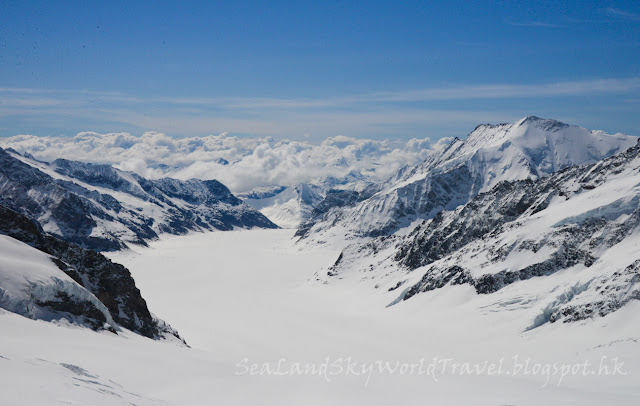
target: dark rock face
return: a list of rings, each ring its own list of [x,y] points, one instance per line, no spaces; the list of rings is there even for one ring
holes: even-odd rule
[[[473,283],[473,280],[467,271],[457,265],[446,269],[439,269],[425,274],[419,283],[413,286],[407,291],[403,297],[403,300],[406,300],[421,292],[426,292],[443,287],[450,283],[452,285],[459,285],[467,283]]]
[[[178,334],[165,323],[152,316],[129,271],[121,265],[115,264],[98,252],[80,247],[44,233],[39,225],[13,210],[0,205],[0,233],[10,236],[52,256],[54,263],[64,272],[79,284],[97,297],[107,308],[116,323],[143,336],[156,339],[170,335],[180,338]],[[67,297],[61,296],[52,301],[40,302],[40,305],[56,311],[84,317],[89,325],[95,328],[103,327],[105,320],[103,314],[94,307],[84,303],[73,302]]]
[[[71,315],[75,320],[79,320],[82,324],[86,325],[95,330],[103,329],[107,320],[104,314],[90,302],[83,302],[75,301],[63,292],[59,292],[56,296],[55,300],[40,301],[36,300],[36,304],[41,307],[49,309],[49,310],[62,315],[67,314]],[[115,332],[111,327],[110,331]]]
[[[182,234],[195,230],[230,230],[234,228],[278,228],[260,213],[244,204],[223,185],[215,180],[195,180],[183,181],[172,179],[148,180],[135,174],[121,171],[107,165],[97,165],[59,159],[51,164],[37,161],[0,149],[0,204],[12,209],[38,221],[47,232],[67,241],[83,247],[100,251],[118,250],[130,243],[145,245],[147,241],[157,238],[159,233]],[[55,172],[61,176],[52,176],[45,171]]]
[[[450,267],[446,269],[432,268],[424,275],[421,281],[410,288],[402,299],[407,300],[416,294],[444,287],[448,284],[455,285],[468,284],[473,286],[478,294],[491,294],[510,284],[536,277],[548,276],[560,270],[582,263],[589,265],[593,262],[593,258],[586,252],[565,245],[548,260],[528,266],[516,271],[504,271],[494,274],[486,274],[474,279],[468,271],[458,266]]]

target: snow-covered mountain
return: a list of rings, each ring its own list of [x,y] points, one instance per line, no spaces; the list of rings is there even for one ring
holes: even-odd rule
[[[37,223],[14,211],[0,205],[0,308],[34,319],[51,321],[64,319],[72,323],[89,327],[95,330],[108,330],[115,333],[123,327],[143,336],[155,339],[181,340],[177,333],[167,324],[150,313],[129,271],[121,265],[112,262],[99,253],[73,245],[44,233]]]
[[[390,304],[409,299],[418,294],[456,285],[471,285],[477,294],[497,294],[493,312],[523,308],[532,310],[528,328],[535,328],[547,322],[581,320],[614,312],[632,300],[640,300],[640,143],[628,150],[594,164],[567,168],[536,180],[504,181],[452,211],[443,211],[423,222],[406,236],[379,237],[365,244],[353,244],[346,248],[326,275],[318,274],[317,278],[326,281],[357,278],[396,297]]]
[[[319,178],[309,183],[300,183],[287,187],[263,187],[255,189],[249,193],[239,194],[238,197],[243,198],[245,203],[258,210],[281,228],[297,228],[306,223],[318,214],[314,209],[329,195],[346,191],[358,193],[373,184],[372,179],[357,172],[353,171],[342,178],[328,177]]]
[[[325,190],[320,186],[307,183],[300,183],[295,185],[287,187],[274,189],[279,191],[272,195],[267,195],[261,194],[257,191],[250,192],[244,200],[248,205],[258,210],[277,225],[284,228],[296,228],[303,221],[308,218],[314,206],[316,205],[324,198]]]
[[[93,295],[59,269],[47,254],[17,240],[5,235],[0,235],[0,308],[34,319],[55,320],[61,312],[67,313],[69,318],[79,320],[78,324],[89,325],[97,329],[110,329],[115,332],[116,325],[106,307]]]
[[[356,237],[373,237],[392,234],[421,220],[431,218],[443,209],[450,210],[468,201],[479,193],[487,191],[500,182],[527,179],[538,179],[567,167],[592,163],[635,145],[636,138],[621,134],[610,135],[600,131],[593,131],[552,120],[530,116],[512,124],[480,125],[464,140],[454,139],[448,147],[428,158],[422,163],[412,168],[406,168],[378,187],[379,191],[365,200],[330,210],[312,224],[307,224],[297,233],[301,238],[319,242]]]
[[[19,212],[38,221],[44,230],[65,240],[89,248],[103,251],[120,249],[130,243],[143,244],[162,233],[183,234],[192,230],[230,230],[234,228],[275,228],[275,224],[237,198],[222,184],[214,180],[192,180],[184,181],[168,178],[149,180],[133,173],[118,170],[108,165],[97,165],[59,159],[51,163],[41,162],[26,154],[21,155],[14,151],[0,149],[0,204]]]
[[[129,268],[152,308],[169,318],[195,348],[175,347],[124,332],[96,334],[79,328],[60,328],[0,310],[0,370],[3,396],[9,403],[46,404],[52,399],[83,404],[209,404],[214,399],[226,404],[279,403],[285,393],[292,404],[349,402],[368,405],[415,404],[427,398],[438,404],[555,404],[560,398],[579,405],[636,405],[640,396],[636,372],[640,365],[637,283],[636,261],[640,254],[634,197],[640,180],[639,148],[586,168],[568,168],[546,178],[501,183],[454,212],[437,215],[411,235],[378,238],[366,245],[345,250],[330,276],[325,273],[338,254],[327,245],[303,251],[292,245],[292,230],[258,230],[229,233],[196,233],[178,238],[161,239],[133,253],[123,250],[106,254]],[[420,373],[421,360],[428,369],[432,359],[451,361],[451,368],[438,364],[438,374]],[[282,363],[285,375],[249,375],[252,365],[278,373]],[[338,205],[357,200],[357,195],[346,193],[332,197]],[[325,272],[315,276],[327,284],[303,283],[322,267]],[[333,375],[294,372],[331,370],[337,364],[339,370]],[[607,315],[574,323],[550,322],[579,319],[594,314]],[[395,254],[413,259],[405,265]],[[428,258],[440,253],[444,256],[432,263]],[[462,376],[461,365],[468,365],[469,372]],[[419,372],[405,374],[415,365]],[[428,237],[441,229],[439,238]]]
[[[533,318],[533,310],[513,304],[503,307],[509,287],[490,295],[477,295],[469,284],[424,293],[385,309],[387,298],[361,284],[316,286],[304,283],[318,267],[328,266],[337,255],[323,250],[301,251],[291,245],[292,230],[253,230],[228,233],[199,233],[152,242],[149,248],[136,247],[137,255],[122,251],[107,254],[129,268],[152,309],[172,321],[193,348],[152,341],[126,331],[116,335],[58,326],[21,317],[0,309],[0,386],[3,405],[47,405],[53,403],[88,405],[232,405],[362,405],[373,406],[434,404],[439,405],[557,405],[559,400],[580,406],[637,405],[640,398],[637,375],[640,365],[640,325],[637,321],[640,301],[634,301],[608,316],[578,323],[549,323],[523,333]],[[437,373],[403,373],[410,366],[424,361],[425,371],[435,357],[456,363],[457,370],[437,364]],[[244,373],[246,366],[270,367],[270,371],[304,371],[275,376]],[[589,362],[588,375],[562,373],[567,368]],[[466,363],[481,372],[461,376],[458,365]],[[487,365],[500,364],[502,373],[487,372]],[[303,373],[312,367],[329,372]],[[373,374],[359,372],[369,364]],[[543,372],[533,375],[532,367]],[[616,374],[614,365],[623,366]],[[386,294],[398,296],[398,290]]]

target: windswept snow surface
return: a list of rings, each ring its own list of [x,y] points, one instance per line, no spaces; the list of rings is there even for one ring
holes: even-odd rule
[[[149,340],[125,332],[119,336],[31,320],[9,313],[0,313],[0,398],[3,404],[19,404],[300,405],[426,405],[538,405],[542,404],[635,405],[640,403],[640,325],[636,321],[640,302],[634,302],[603,318],[570,324],[556,323],[525,331],[528,320],[517,304],[501,303],[495,295],[477,295],[469,285],[447,287],[385,309],[397,291],[382,295],[357,281],[328,286],[308,283],[315,272],[332,264],[339,253],[323,248],[300,252],[291,244],[292,230],[254,230],[204,233],[160,239],[147,248],[108,254],[130,269],[150,307],[180,331],[192,348]],[[476,365],[498,364],[502,358],[501,375],[491,371],[462,373],[463,364],[453,370],[453,363]],[[290,374],[296,363],[317,365],[319,372],[327,359],[330,364],[326,373]],[[400,367],[395,373],[380,371],[377,363],[419,364],[423,360],[423,375],[418,368]],[[561,377],[563,369],[590,362],[585,377],[580,366]],[[251,375],[247,371],[254,363],[262,374]],[[439,358],[438,369],[428,369],[435,356]],[[362,373],[363,364],[372,367],[372,374]],[[264,363],[269,363],[271,374],[267,374]],[[532,298],[521,298],[521,304]]]

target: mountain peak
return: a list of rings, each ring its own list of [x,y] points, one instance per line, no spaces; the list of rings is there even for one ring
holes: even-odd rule
[[[555,120],[530,116],[510,124],[480,125],[463,140],[455,139],[445,148],[434,154],[415,167],[405,170],[385,183],[378,192],[352,206],[328,213],[305,233],[312,239],[322,236],[323,241],[333,235],[352,235],[358,237],[368,237],[392,234],[418,220],[431,218],[443,209],[451,210],[479,193],[487,191],[500,182],[544,177],[569,166],[589,164],[631,147],[637,142],[635,137],[592,132],[582,127],[568,125]]]
[[[513,123],[487,124],[480,124],[466,137],[463,152],[472,152],[482,148],[492,147],[497,146],[509,140],[525,136],[530,136],[529,129],[534,129],[542,131],[542,133],[551,133],[563,130],[572,127],[579,128],[561,122],[557,120],[538,117],[533,115],[521,119]]]
[[[524,125],[532,126],[548,131],[552,131],[561,129],[569,127],[569,125],[554,119],[541,118],[536,116],[531,115],[517,122],[517,126],[526,126]]]

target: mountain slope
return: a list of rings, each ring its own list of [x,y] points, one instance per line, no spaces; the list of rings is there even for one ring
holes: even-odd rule
[[[408,235],[377,238],[366,244],[355,244],[346,248],[327,276],[317,278],[330,282],[336,279],[361,279],[394,293],[397,298],[393,303],[409,299],[418,294],[455,285],[471,285],[479,295],[508,291],[500,296],[504,306],[495,310],[508,310],[513,306],[537,307],[538,313],[530,322],[531,329],[547,322],[581,320],[595,316],[604,316],[635,300],[640,299],[640,142],[629,150],[591,165],[568,168],[538,180],[505,181],[453,211],[444,211],[419,225]]]
[[[324,190],[319,186],[305,183],[301,183],[289,187],[283,188],[276,194],[272,196],[262,197],[256,199],[247,197],[244,201],[250,206],[258,210],[277,225],[284,228],[295,228],[303,221],[308,218],[312,209],[324,196]],[[255,192],[248,195],[251,196],[256,196]]]
[[[352,207],[345,207],[329,211],[304,232],[299,233],[302,239],[314,241],[326,241],[334,239],[389,235],[420,220],[431,218],[443,209],[451,210],[502,181],[526,179],[538,179],[570,166],[592,163],[632,146],[637,138],[620,134],[612,135],[537,117],[528,117],[512,124],[480,125],[464,140],[456,139],[445,149],[430,157],[420,165],[405,169],[379,187],[380,191]]]
[[[44,233],[38,224],[22,215],[0,205],[0,285],[0,307],[30,318],[52,320],[63,318],[96,329],[108,328],[113,331],[121,326],[143,336],[156,339],[160,338],[181,339],[171,327],[151,314],[129,271],[121,265],[114,263],[99,253],[73,245]]]
[[[108,329],[115,331],[116,325],[106,307],[95,297],[57,267],[48,255],[8,236],[0,235],[0,308],[34,319],[53,320],[63,317],[84,325],[88,325],[95,329]]]
[[[234,228],[272,228],[277,227],[265,217],[231,194],[225,186],[214,180],[205,181],[197,180],[181,181],[173,179],[148,180],[132,173],[120,171],[107,165],[97,165],[65,160],[57,160],[52,163],[41,162],[13,151],[0,149],[0,203],[38,221],[46,232],[87,248],[104,251],[121,249],[129,243],[142,244],[157,237],[159,233],[182,234],[192,230],[230,230]]]
[[[354,192],[357,194],[373,185],[369,179],[358,172],[353,171],[343,178],[327,177],[317,179],[310,183],[300,183],[287,187],[271,187],[259,188],[251,192],[240,195],[248,205],[258,210],[279,226],[285,228],[297,228],[317,217],[318,211],[314,209],[323,202],[328,195],[338,193],[342,191]],[[325,207],[332,199],[323,203]]]
[[[230,233],[196,233],[178,238],[162,239],[132,255],[125,252],[109,253],[112,257],[124,260],[152,307],[176,323],[193,348],[156,343],[130,334],[95,334],[85,329],[61,328],[0,311],[0,369],[3,404],[49,405],[53,400],[84,405],[212,405],[341,405],[345,404],[374,406],[432,404],[441,405],[556,405],[560,398],[573,405],[637,405],[640,397],[636,371],[640,369],[640,325],[637,321],[640,301],[633,302],[606,317],[587,323],[553,323],[522,333],[531,318],[527,310],[495,311],[509,287],[490,295],[477,295],[468,284],[431,292],[385,309],[386,297],[359,286],[311,286],[304,282],[317,267],[330,264],[331,253],[300,251],[290,245],[290,230],[255,230]],[[486,371],[483,365],[502,365],[503,374],[460,374],[459,369],[437,367],[435,379],[428,373],[402,374],[396,364],[411,366],[423,361],[425,371],[434,357]],[[610,373],[595,375],[553,373],[554,362],[561,370],[588,361],[596,373],[604,362]],[[304,371],[277,376],[248,375],[239,365],[268,365],[272,371]],[[311,366],[328,371],[330,382],[319,372],[303,373]],[[542,372],[535,375],[519,367],[526,363]],[[620,373],[613,374],[613,358],[624,365]],[[362,368],[366,365],[373,367],[370,380]],[[344,368],[331,368],[333,360]],[[357,374],[347,371],[355,363]],[[389,364],[397,373],[382,368]],[[216,272],[211,271],[211,263],[216,263]]]

